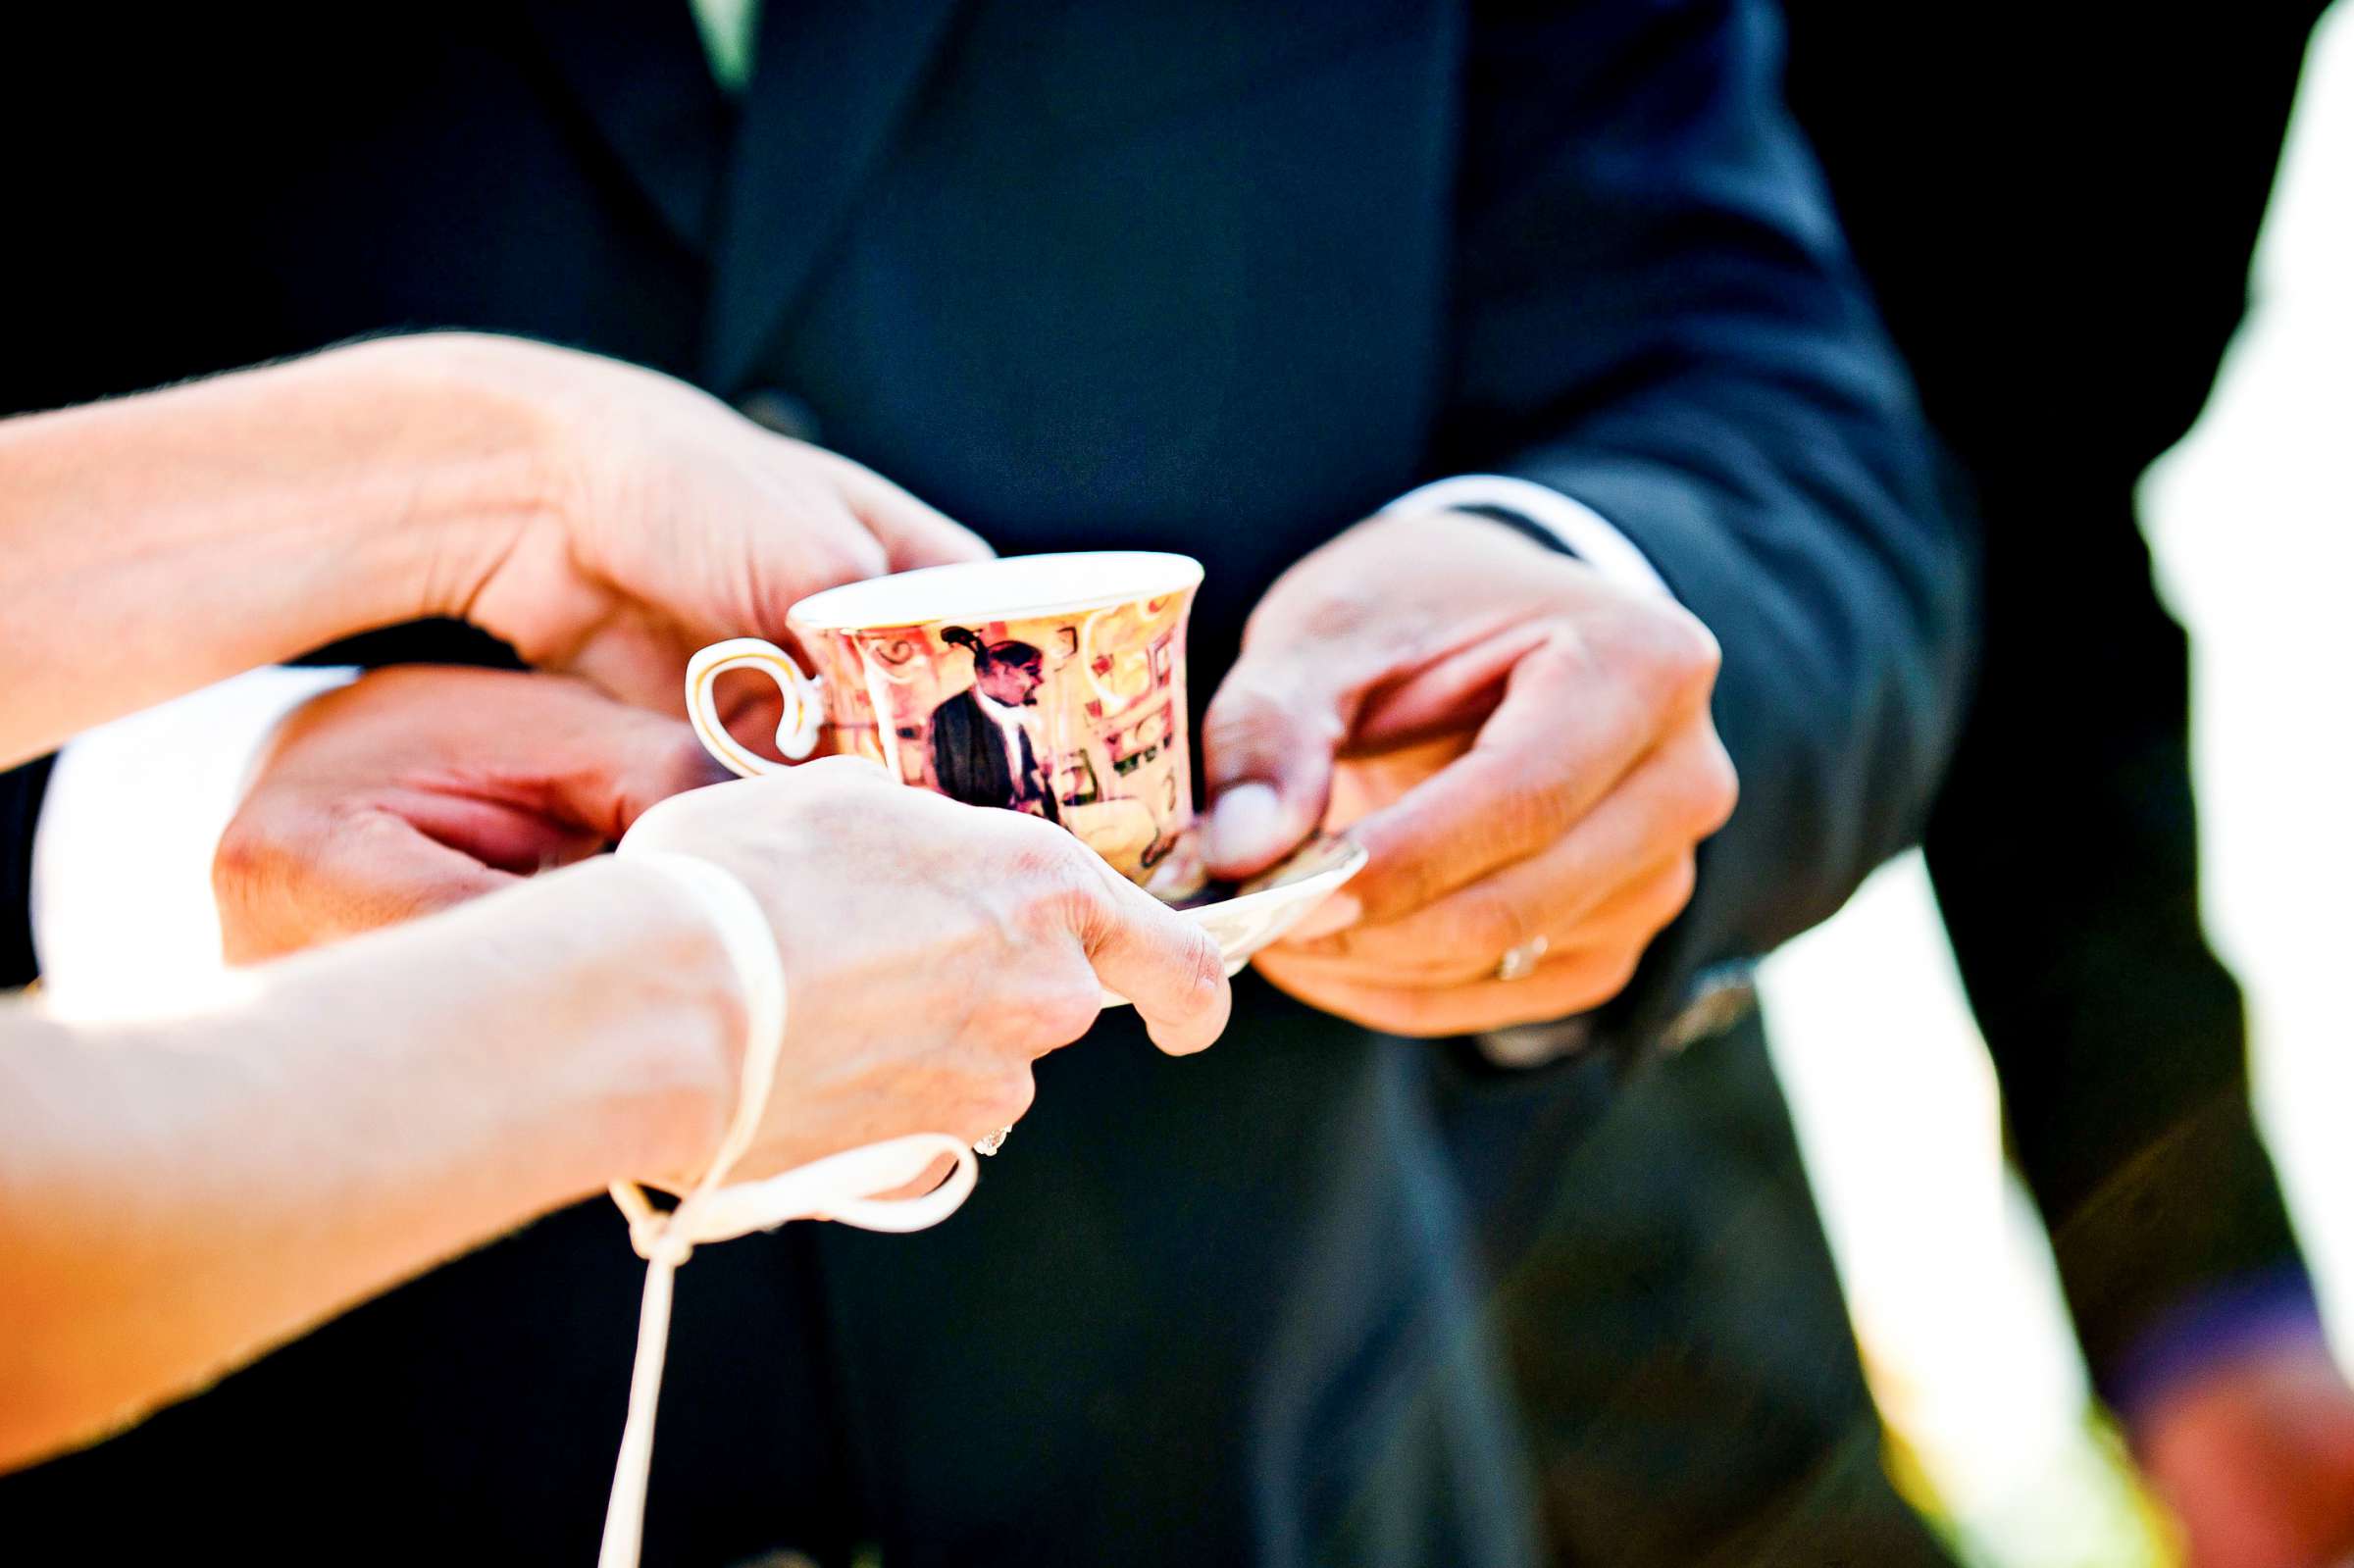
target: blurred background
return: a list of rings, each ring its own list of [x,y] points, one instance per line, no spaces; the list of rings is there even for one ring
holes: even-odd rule
[[[2354,1323],[2354,1145],[2342,1129],[2354,1096],[2354,1018],[2337,987],[2354,925],[2340,891],[2354,883],[2354,843],[2311,829],[2343,818],[2354,754],[2348,727],[2348,584],[2354,584],[2354,9],[2340,0],[2315,37],[2253,279],[2251,312],[2204,418],[2147,479],[2142,499],[2163,593],[2193,635],[2197,775],[2203,815],[2206,913],[2215,940],[2247,988],[2261,1113],[2310,1252],[2342,1359]],[[2025,1197],[2003,1168],[1997,1090],[1957,981],[1918,854],[1884,868],[1838,918],[1777,954],[1765,974],[1777,1056],[1875,1385],[1894,1427],[1901,1479],[1948,1523],[1971,1561],[2008,1568],[2110,1568],[2175,1561],[2163,1520],[2126,1477],[2068,1334],[2048,1250]]]

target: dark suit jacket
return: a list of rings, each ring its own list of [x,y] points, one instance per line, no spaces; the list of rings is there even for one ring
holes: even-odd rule
[[[1480,469],[1528,477],[1584,498],[1632,536],[1725,645],[1718,720],[1745,781],[1742,811],[1706,851],[1698,895],[1607,1022],[1607,1037],[1638,1050],[1709,961],[1759,952],[1819,918],[1919,827],[1959,710],[1968,551],[1933,495],[1911,393],[1862,298],[1815,175],[1776,105],[1777,25],[1756,0],[1484,8],[1444,0],[1367,5],[823,3],[764,7],[759,71],[740,111],[712,90],[684,8],[548,3],[406,6],[358,40],[282,67],[286,39],[317,39],[315,12],[176,15],[28,47],[44,78],[0,105],[39,241],[6,257],[25,334],[0,364],[5,406],[37,407],[397,328],[471,326],[588,345],[687,377],[731,399],[779,386],[812,411],[817,433],[1014,550],[1101,545],[1187,549],[1209,565],[1193,629],[1194,688],[1211,691],[1263,586],[1305,550],[1421,479]],[[1465,1214],[1423,1098],[1426,1046],[1377,1038],[1246,985],[1225,1045],[1182,1064],[1158,1059],[1124,1016],[1040,1066],[1041,1101],[964,1216],[916,1239],[825,1230],[789,1242],[817,1260],[800,1285],[843,1396],[838,1434],[891,1561],[1506,1563],[1529,1549],[1502,1392],[1460,1264]],[[433,1458],[401,1434],[411,1382],[374,1384],[365,1456],[262,1433],[243,1452],[296,1491],[365,1508]],[[490,652],[443,629],[378,640],[377,656]],[[100,157],[94,128],[130,132],[131,154]],[[493,1522],[536,1554],[553,1538]]]
[[[1060,821],[1051,789],[1041,786],[1032,739],[1025,729],[1019,735],[1018,775],[1008,757],[1002,730],[982,709],[970,688],[940,704],[930,717],[930,748],[936,777],[943,791],[958,801],[1010,808],[1035,799],[1049,821]]]
[[[2014,1153],[2052,1229],[2061,1275],[2097,1381],[2127,1396],[2134,1347],[2191,1298],[2299,1267],[2296,1243],[2249,1109],[2241,995],[2200,929],[2184,635],[2155,593],[2133,500],[2143,470],[2190,428],[2244,309],[2247,273],[2318,0],[2269,0],[2217,18],[2152,9],[2124,24],[2097,9],[2010,4],[1923,12],[1858,0],[1794,0],[1793,101],[1826,161],[1845,220],[1933,416],[1980,497],[1985,520],[1985,656],[1970,721],[1927,837],[1928,863],[1971,1002],[2000,1074]]]

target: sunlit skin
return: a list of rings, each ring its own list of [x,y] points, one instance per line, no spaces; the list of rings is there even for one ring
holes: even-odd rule
[[[680,668],[693,648],[726,635],[784,635],[786,609],[816,589],[903,568],[987,558],[991,550],[969,531],[854,462],[761,430],[707,394],[659,374],[589,355],[478,333],[439,333],[370,341],[270,368],[0,424],[0,600],[10,605],[10,650],[39,677],[14,684],[0,715],[0,765],[37,755],[86,726],[361,630],[439,615],[473,622],[518,649],[533,665],[575,673],[627,699],[678,712]],[[148,573],[111,570],[128,534],[145,554]],[[169,564],[172,615],[156,614],[158,563]],[[46,526],[59,511],[94,520],[79,531]],[[213,578],[213,555],[233,555],[244,571]]]
[[[744,1176],[908,1132],[977,1139],[1021,1117],[1035,1059],[1088,1032],[1107,986],[1134,1001],[1157,1044],[1175,1054],[1206,1047],[1230,1003],[1215,944],[1049,824],[896,786],[879,766],[846,757],[711,788],[685,725],[554,675],[405,669],[364,680],[289,729],[276,760],[307,838],[225,838],[229,881],[250,888],[310,886],[338,934],[423,917],[248,973],[236,997],[198,1016],[99,1028],[58,1020],[34,1000],[0,1007],[0,1470],[102,1435],[370,1295],[618,1179],[677,1187],[709,1164],[752,1047],[772,1052],[777,1085]],[[710,628],[782,633],[785,608],[830,577],[986,552],[970,534],[854,465],[761,432],[721,404],[660,377],[554,349],[458,336],[368,345],[83,409],[0,423],[0,593],[12,609],[0,672],[0,758],[34,754],[76,731],[202,682],[417,614],[457,614],[583,675],[676,700],[678,643]],[[702,902],[656,868],[618,855],[521,880],[621,835],[733,873],[770,922],[793,1000],[783,1040],[747,1041],[739,976]]]
[[[1446,513],[1368,520],[1293,567],[1253,613],[1240,661],[1214,697],[1203,724],[1212,867],[1229,876],[1253,875],[1302,841],[1351,788],[1352,762],[1417,745],[1406,763],[1363,781],[1389,792],[1348,830],[1372,852],[1366,870],[1256,962],[1262,975],[1309,1004],[1388,1033],[1438,1037],[1566,1018],[1600,1005],[1624,987],[1651,939],[1685,906],[1694,885],[1697,845],[1730,817],[1738,784],[1709,710],[1719,654],[1711,634],[1671,600],[1610,582],[1592,568],[1483,518]],[[1521,979],[1499,978],[1503,954],[1542,936],[1543,958]]]

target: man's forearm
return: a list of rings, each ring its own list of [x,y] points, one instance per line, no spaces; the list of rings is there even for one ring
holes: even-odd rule
[[[0,717],[0,766],[39,753],[80,729],[249,667],[281,660],[358,631],[456,609],[518,527],[552,504],[554,432],[513,375],[471,374],[472,364],[526,365],[529,356],[488,340],[439,336],[366,343],[300,361],[72,410],[0,422],[0,598],[10,605],[10,635],[0,647],[0,678],[12,695]]]
[[[0,1285],[0,1467],[30,1461],[186,1391],[344,1307],[620,1177],[686,1176],[715,1140],[734,1085],[741,1020],[726,960],[699,913],[666,879],[610,859],[541,879],[497,898],[254,974],[254,993],[237,1004],[168,1028],[68,1029],[25,1005],[0,1017],[0,1245],[12,1261]]]

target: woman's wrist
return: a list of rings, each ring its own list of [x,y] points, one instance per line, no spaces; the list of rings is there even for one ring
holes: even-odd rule
[[[492,1173],[519,1217],[577,1200],[622,1179],[668,1187],[698,1175],[717,1145],[734,1106],[746,1032],[741,986],[722,940],[692,895],[653,869],[606,856],[539,876],[462,907],[290,962],[281,975],[306,1006],[370,991],[425,998],[426,1010],[400,1030],[421,1039],[424,1055],[399,1070],[405,1085],[430,1086],[436,1103],[469,1106],[475,1114],[450,1117],[436,1164]],[[366,973],[333,973],[344,964],[367,966]]]
[[[395,450],[371,454],[369,474],[397,478],[402,489],[365,512],[400,564],[383,577],[401,597],[386,620],[440,617],[467,620],[483,585],[533,534],[562,538],[580,486],[571,423],[562,413],[565,353],[522,339],[452,331],[381,338],[330,352],[313,363],[351,378],[383,411]]]
[[[28,755],[84,727],[256,665],[279,662],[356,632],[426,616],[457,613],[520,538],[565,536],[567,424],[548,397],[558,351],[457,334],[374,341],[146,394],[0,423],[0,594],[25,610],[11,626],[16,663],[77,668],[77,682],[42,683],[0,724],[0,756]],[[174,599],[172,615],[153,614],[158,582],[181,569],[200,589]]]
[[[699,1176],[718,1146],[740,1091],[748,1027],[743,982],[707,906],[674,877],[625,856],[608,856],[561,875],[582,885],[565,896],[566,907],[600,906],[593,917],[616,950],[593,961],[601,982],[620,992],[610,1003],[626,1037],[618,1044],[629,1065],[616,1087],[623,1097],[616,1114],[626,1129],[600,1181],[637,1180],[676,1189]]]

